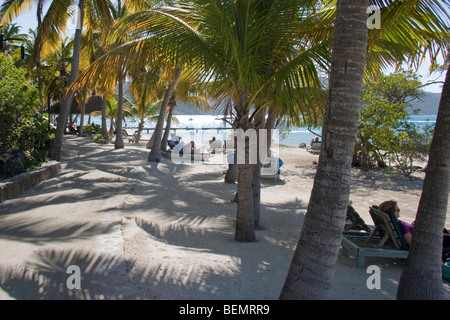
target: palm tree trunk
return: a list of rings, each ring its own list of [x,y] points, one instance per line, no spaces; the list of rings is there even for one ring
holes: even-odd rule
[[[106,136],[107,134],[108,136],[107,119],[107,100],[105,96],[103,94],[102,99],[102,104],[101,108],[102,118],[102,125],[101,127],[102,131],[102,135]],[[113,124],[113,123],[111,120],[111,128]]]
[[[79,136],[83,136],[83,132],[85,113],[86,102],[87,92],[87,88],[86,86],[83,90],[82,97],[81,114],[80,124],[79,133],[78,131]]]
[[[49,155],[53,160],[60,161],[61,156],[62,142],[67,121],[67,117],[68,117],[74,96],[74,91],[70,90],[67,94],[62,104],[60,111],[59,121],[58,122],[54,141],[51,149]],[[79,16],[80,26],[78,26],[75,34],[71,74],[69,80],[69,86],[73,83],[78,76],[80,67],[80,57],[81,47],[82,33],[82,29],[84,18],[84,6],[85,0],[79,0]]]
[[[144,127],[145,121],[145,117],[142,117],[139,123],[138,128],[137,134],[136,143],[139,143],[140,139],[141,139],[142,133]]]
[[[181,68],[176,68],[175,72],[174,79],[167,89],[161,108],[160,113],[155,130],[154,135],[154,139],[150,154],[149,153],[148,161],[153,162],[160,162],[161,158],[161,143],[163,127],[165,119],[165,112],[167,108],[170,98],[181,75]]]
[[[224,179],[225,183],[236,183],[238,175],[238,168],[236,154],[234,154],[234,160],[233,164],[229,164],[228,167],[228,169],[225,175]]]
[[[123,103],[124,99],[123,84],[123,77],[121,71],[119,71],[118,84],[119,97],[118,104],[118,109],[116,123],[116,134],[115,145],[115,149],[123,149],[124,147],[123,134],[122,130],[123,128],[122,122],[123,124]]]
[[[114,126],[114,120],[113,118],[109,119],[111,120],[110,123],[110,127],[108,133],[111,136],[113,136],[115,131]]]
[[[235,235],[234,240],[242,242],[251,242],[256,239],[255,232],[253,202],[252,170],[252,165],[249,163],[250,139],[244,139],[245,147],[245,163],[238,163],[238,172],[237,176],[238,180],[237,197],[238,197],[236,225],[235,230]],[[244,130],[244,131],[248,129],[248,113],[245,112],[246,108],[244,102],[242,101],[245,94],[243,94],[238,104],[237,108],[240,115],[239,124],[239,128]],[[239,148],[236,148],[236,153],[239,154]]]
[[[267,150],[269,150],[271,149],[273,130],[273,128],[274,130],[277,119],[277,111],[276,107],[272,107],[274,108],[269,108],[268,117],[266,122],[265,129],[267,129]]]
[[[450,74],[448,70],[440,102],[434,134],[431,146],[424,184],[416,218],[410,251],[399,284],[397,299],[442,300],[446,298],[443,285],[441,263],[443,229],[445,224],[448,202],[450,174],[450,140],[448,136],[450,129]]]
[[[252,165],[248,164],[238,164],[238,204],[235,233],[235,240],[241,242],[251,242],[256,239],[255,234],[253,203],[252,173]],[[246,154],[248,154],[248,149],[246,146]]]
[[[177,104],[176,100],[175,99],[175,93],[173,93],[169,103],[169,107],[167,119],[166,127],[161,143],[161,150],[164,150],[164,152],[167,148],[167,142],[171,128],[171,124],[173,115],[173,112]]]
[[[252,164],[252,194],[253,204],[254,220],[254,224],[255,230],[259,229],[260,227],[260,221],[261,199],[261,167],[259,163],[257,164]]]
[[[309,204],[304,223],[291,265],[280,295],[280,299],[324,299],[328,298],[330,287],[335,271],[335,266],[340,248],[350,193],[350,184],[351,162],[356,139],[357,131],[358,112],[360,104],[362,81],[364,72],[368,33],[366,22],[368,1],[354,0],[338,0],[337,5],[329,93],[323,128],[323,143],[319,159],[319,163]]]
[[[39,93],[40,102],[42,107],[43,107],[43,78],[41,73],[42,59],[41,55],[42,39],[37,39],[36,37],[35,42],[36,57],[35,59],[36,71],[36,75],[38,83],[37,85]],[[37,20],[37,30],[41,30],[40,29],[42,23],[43,5],[44,0],[39,0],[37,4],[37,12],[36,16]]]
[[[260,110],[255,117],[256,128],[257,136],[257,141],[258,163],[252,165],[252,185],[253,203],[254,219],[255,229],[260,229],[260,220],[261,198],[261,163],[259,160],[263,158],[259,154],[261,150],[260,145],[260,141],[261,129],[265,128],[266,122],[265,116],[266,114],[265,110]],[[265,156],[267,156],[267,150],[266,152]]]

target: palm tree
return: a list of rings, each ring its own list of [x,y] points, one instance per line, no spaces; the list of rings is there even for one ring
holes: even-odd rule
[[[11,21],[15,18],[32,7],[33,3],[36,3],[37,30],[39,30],[42,24],[43,13],[43,9],[45,0],[5,0],[0,8],[0,25]],[[34,37],[35,41],[33,49],[32,59],[29,60],[33,62],[29,66],[31,70],[35,65],[36,69],[38,82],[38,86],[40,97],[41,105],[43,101],[42,82],[40,75],[41,57],[42,39],[39,37]]]
[[[61,76],[67,76],[70,74],[72,58],[73,41],[65,37],[60,43],[58,47],[55,51],[50,54],[43,56],[42,63],[42,72],[45,79],[44,86],[47,85],[48,86],[56,77]]]
[[[123,108],[124,102],[124,88],[123,86],[126,79],[126,70],[123,64],[118,64],[117,69],[117,75],[118,97],[118,113],[117,117],[116,130],[115,149],[120,149],[124,148],[122,129]],[[128,10],[126,6],[122,4],[122,0],[116,1],[116,6],[110,1],[107,2],[108,7],[111,12],[114,19],[114,24],[120,19],[128,14]],[[117,41],[112,46],[120,46],[121,42]]]
[[[4,39],[11,39],[9,38],[22,39],[24,43],[27,39],[27,35],[25,34],[20,33],[21,29],[21,27],[15,23],[11,24],[7,23],[6,24],[5,26],[0,26],[2,34],[4,35]],[[19,48],[21,44],[19,44],[16,42],[12,42],[6,41],[8,42],[3,43],[3,50],[6,52],[11,51],[11,53]]]
[[[328,101],[324,120],[322,148],[309,204],[302,230],[289,271],[280,295],[280,299],[322,299],[327,297],[330,282],[333,277],[344,225],[350,191],[350,168],[357,130],[356,130],[362,83],[365,67],[365,61],[368,35],[366,26],[368,1],[354,0],[339,0],[337,6]]]
[[[130,43],[122,48],[130,54],[138,47],[142,50],[143,45],[151,43],[168,59],[189,61],[190,72],[200,74],[205,80],[213,74],[214,80],[212,87],[215,100],[219,101],[228,96],[232,102],[232,111],[236,117],[236,128],[247,130],[254,127],[254,117],[261,109],[252,109],[267,91],[267,86],[276,87],[274,100],[283,105],[300,98],[298,88],[312,85],[320,87],[320,82],[317,76],[316,62],[323,66],[328,46],[327,40],[319,43],[309,39],[308,43],[299,41],[305,31],[298,22],[302,13],[306,13],[310,8],[300,8],[299,1],[257,1],[227,1],[219,3],[211,0],[192,2],[177,1],[178,8],[161,8],[134,14],[124,19],[121,27],[122,31],[129,30],[147,37],[143,40]],[[248,163],[239,165],[238,190],[239,197],[235,239],[239,241],[251,241],[255,239],[253,218],[251,165]],[[248,159],[248,143],[244,157]],[[148,36],[150,30],[153,37]]]
[[[78,5],[79,21],[79,25],[75,33],[74,49],[72,65],[72,72],[68,83],[70,84],[75,80],[79,72],[79,68],[82,25],[84,21],[84,10],[85,0],[65,0],[51,1],[50,5],[44,17],[43,16],[43,0],[37,0],[37,8],[38,26],[33,58],[32,60],[36,61],[37,69],[39,71],[40,58],[43,53],[42,49],[50,50],[57,46],[65,28],[70,14],[68,8],[72,5]],[[62,139],[66,124],[65,119],[67,118],[72,101],[75,93],[69,90],[65,97],[60,116],[61,121],[58,123],[55,140],[50,151],[50,157],[59,160],[61,151]],[[17,16],[26,9],[30,8],[34,1],[28,0],[9,0],[4,2],[0,9],[1,19],[11,19]],[[104,0],[95,2],[101,13],[106,11],[101,9],[106,7]]]
[[[49,157],[54,160],[59,161],[60,159],[62,144],[63,135],[66,128],[66,123],[67,119],[72,103],[75,93],[75,91],[69,89],[65,97],[61,107],[59,119],[57,126],[55,138],[53,144],[49,153]],[[80,57],[82,34],[82,27],[84,20],[84,8],[85,0],[79,0],[78,6],[79,10],[79,24],[76,29],[74,41],[74,47],[72,61],[72,68],[69,80],[69,85],[73,83],[77,77],[79,73],[80,63]]]
[[[115,96],[111,96],[108,100],[106,104],[106,116],[110,121],[109,135],[112,136],[117,129],[117,122],[119,115],[119,106],[118,101]],[[90,114],[96,116],[94,115],[100,116],[102,115],[102,111],[94,111]],[[123,114],[122,115],[122,120],[126,119],[125,118]]]
[[[356,135],[357,110],[359,106],[359,91],[364,70],[362,64],[365,60],[365,48],[367,41],[366,17],[364,13],[368,4],[350,0],[337,1],[335,36],[328,103],[324,119],[322,148],[317,172],[305,221],[289,272],[280,295],[280,299],[310,299],[327,297],[341,240],[349,193],[349,175],[351,156]],[[430,29],[435,28],[441,36],[446,32],[445,24],[439,14],[441,8],[438,1],[411,1],[403,5],[398,2],[394,4],[376,1],[386,16],[397,17],[392,28],[382,28],[385,34],[379,34],[369,46],[368,63],[367,75],[372,71],[370,66],[387,64],[396,61],[414,61],[417,57],[417,53],[410,49],[421,46],[420,30],[427,34]],[[442,45],[442,40],[434,37],[435,41],[422,47],[420,54]],[[402,47],[403,50],[389,52],[386,45],[389,41],[381,41],[383,37],[395,44],[397,49]],[[403,43],[394,43],[400,39],[409,42]],[[346,80],[350,75],[354,75],[350,81]],[[421,29],[416,27],[420,20]],[[377,57],[376,50],[381,53]],[[358,25],[350,24],[349,20]],[[355,65],[355,58],[359,60]],[[379,46],[374,49],[375,44]]]
[[[133,95],[136,102],[131,108],[128,112],[131,112],[131,116],[139,121],[137,136],[137,142],[139,142],[145,121],[150,119],[155,120],[157,119],[157,109],[159,109],[160,104],[159,100],[162,99],[163,89],[161,83],[160,68],[152,68],[152,66],[144,66],[144,67],[132,69],[130,90]]]
[[[208,101],[206,92],[200,89],[201,84],[194,80],[196,79],[188,78],[182,74],[178,83],[176,89],[173,93],[169,101],[168,107],[168,111],[166,127],[164,133],[161,143],[161,150],[167,150],[167,142],[171,128],[173,113],[177,105],[180,100],[183,102],[193,106],[198,109],[210,109],[211,107]]]
[[[442,244],[442,230],[445,224],[448,202],[450,174],[450,141],[448,137],[450,130],[450,74],[448,69],[443,89],[433,138],[421,197],[418,209],[411,247],[399,284],[397,299],[442,300],[446,298],[443,286],[441,262]],[[447,56],[447,64],[450,64],[450,52]]]
[[[275,1],[258,1],[250,6],[249,2],[244,1],[217,3],[211,0],[205,0],[194,3],[181,1],[176,3],[183,9],[172,7],[155,9],[130,15],[121,21],[117,34],[132,33],[138,40],[132,41],[106,54],[102,62],[90,67],[90,74],[83,75],[84,81],[97,77],[101,65],[108,61],[127,60],[142,65],[163,57],[166,64],[176,66],[180,63],[189,63],[189,71],[205,83],[213,74],[214,84],[211,89],[217,102],[227,96],[233,103],[237,127],[246,130],[252,128],[254,116],[260,109],[251,112],[255,102],[267,92],[266,87],[275,87],[276,98],[271,98],[280,106],[285,106],[296,100],[305,100],[301,93],[300,87],[321,86],[317,73],[317,65],[325,65],[329,41],[322,39],[319,43],[313,34],[307,41],[301,41],[302,36],[308,28],[297,23],[299,17],[306,16],[311,7],[300,9],[298,1],[281,2]],[[254,241],[254,233],[252,197],[251,167],[249,163],[243,165],[238,183],[239,204],[235,238],[239,241]],[[176,78],[167,91],[157,127],[162,128],[170,93],[176,82]],[[158,136],[149,156],[150,161],[160,161],[160,136]],[[155,130],[155,134],[159,134],[160,130]]]
[[[61,41],[61,42],[56,50],[47,54],[42,57],[40,69],[40,75],[42,78],[42,89],[45,94],[46,92],[46,100],[50,99],[53,101],[57,101],[61,104],[63,100],[65,91],[67,87],[67,79],[70,74],[71,68],[72,57],[73,41],[66,38]],[[48,104],[51,101],[47,101]]]
[[[159,102],[153,102],[143,103],[139,101],[135,103],[131,103],[126,107],[124,109],[124,115],[136,119],[138,122],[138,127],[136,140],[137,144],[140,141],[145,122],[148,121],[152,121],[157,119],[156,115],[159,108]]]
[[[173,78],[168,87],[161,105],[159,116],[155,127],[152,147],[148,157],[148,161],[153,162],[160,162],[161,158],[161,144],[163,127],[165,119],[166,113],[167,108],[170,100],[174,92],[181,75],[181,67],[176,67],[173,74]]]

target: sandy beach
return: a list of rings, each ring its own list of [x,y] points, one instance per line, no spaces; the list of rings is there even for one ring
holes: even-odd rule
[[[66,135],[64,142],[61,174],[46,181],[5,202],[0,205],[0,299],[187,299],[254,300],[277,299],[284,282],[300,232],[313,183],[318,157],[300,148],[280,147],[280,156],[284,163],[280,180],[262,180],[261,230],[256,231],[257,242],[239,243],[233,240],[237,205],[231,201],[234,197],[237,185],[224,183],[224,174],[228,165],[205,162],[199,165],[177,164],[165,159],[160,163],[147,162],[148,151],[143,144],[126,144],[125,149],[115,150],[112,144],[100,145],[87,138]],[[420,198],[424,173],[419,171],[409,178],[399,174],[380,171],[365,172],[352,169],[351,200],[354,208],[368,224],[373,224],[368,211],[369,206],[390,199],[398,200],[403,220],[413,222]],[[367,258],[367,265],[375,264],[381,267],[381,289],[368,289],[366,283],[369,276],[364,268],[356,268],[355,258],[340,254],[335,278],[331,290],[331,299],[374,300],[390,300],[395,298],[404,260],[387,258]],[[78,266],[81,272],[81,289],[67,289],[67,267],[71,265]],[[450,298],[450,286],[445,282],[445,287]],[[445,226],[450,229],[450,218]]]

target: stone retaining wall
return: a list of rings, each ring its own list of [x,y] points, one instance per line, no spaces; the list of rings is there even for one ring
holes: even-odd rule
[[[39,168],[25,173],[20,174],[4,181],[0,182],[0,203],[1,203],[13,197],[29,188],[34,186],[49,178],[53,177],[61,172],[61,163],[54,161],[50,161]]]

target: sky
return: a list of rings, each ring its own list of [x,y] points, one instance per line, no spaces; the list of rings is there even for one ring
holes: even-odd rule
[[[34,7],[28,12],[24,13],[19,17],[12,22],[15,23],[22,27],[22,32],[25,33],[30,29],[35,29],[37,25],[36,18],[36,11]],[[430,65],[427,59],[423,63],[419,68],[418,73],[421,76],[420,81],[425,84],[429,81],[445,81],[445,71],[439,78],[439,73],[433,73],[430,77],[429,72],[429,67]],[[442,84],[432,84],[434,85],[429,85],[423,88],[427,92],[442,93]],[[438,60],[438,64],[443,64],[444,60],[442,56]],[[393,68],[392,70],[387,71],[386,73],[394,72]],[[1,3],[4,0],[0,0]]]

